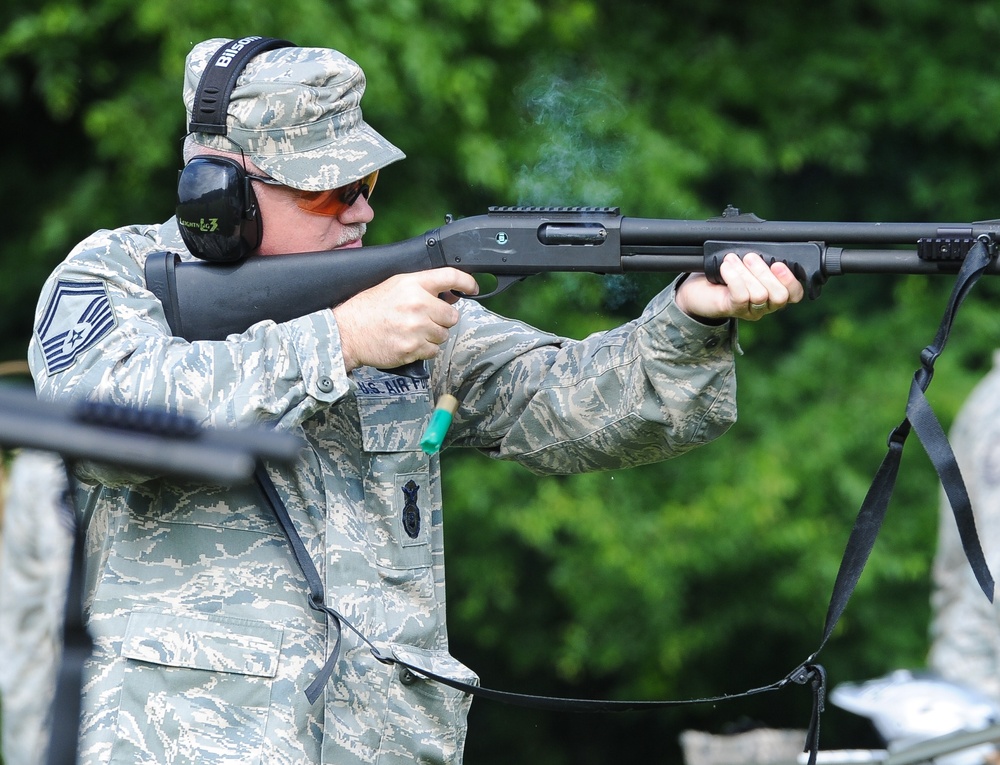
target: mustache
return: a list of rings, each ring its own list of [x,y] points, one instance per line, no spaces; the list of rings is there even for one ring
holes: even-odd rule
[[[340,247],[356,240],[362,239],[367,230],[367,224],[362,222],[344,226],[338,238],[335,248]]]

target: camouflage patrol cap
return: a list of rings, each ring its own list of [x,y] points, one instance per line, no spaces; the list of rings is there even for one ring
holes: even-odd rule
[[[264,51],[251,58],[237,80],[227,112],[228,136],[193,132],[194,142],[211,149],[233,152],[236,146],[261,170],[286,185],[302,190],[317,191],[341,187],[406,156],[363,120],[360,102],[366,86],[365,74],[357,63],[336,50],[324,48],[285,47]],[[196,44],[186,59],[183,97],[189,123],[199,82],[211,57],[231,39],[219,38]]]

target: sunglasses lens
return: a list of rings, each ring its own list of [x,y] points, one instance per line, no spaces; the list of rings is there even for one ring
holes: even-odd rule
[[[367,200],[369,198],[375,186],[378,176],[378,172],[377,170],[372,173],[364,177],[361,182],[363,186],[362,193]]]
[[[335,189],[316,192],[300,192],[298,206],[302,209],[312,213],[330,216],[338,216],[355,204],[359,196],[369,197],[377,179],[378,170],[346,186]]]

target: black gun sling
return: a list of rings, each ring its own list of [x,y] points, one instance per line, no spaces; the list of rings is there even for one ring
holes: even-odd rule
[[[781,681],[735,695],[728,694],[693,700],[651,700],[627,701],[576,699],[523,694],[490,689],[445,677],[425,668],[409,663],[383,651],[333,607],[326,603],[322,580],[264,465],[259,465],[254,477],[267,502],[271,507],[289,543],[291,551],[307,583],[310,607],[326,615],[336,632],[333,650],[314,680],[306,689],[307,698],[313,704],[332,675],[342,643],[344,626],[354,632],[380,662],[397,665],[415,674],[474,695],[519,706],[556,711],[587,712],[631,711],[684,704],[713,702],[761,693],[777,689],[792,681],[802,683],[813,680],[813,668],[800,666]]]
[[[933,376],[935,363],[945,347],[957,310],[996,255],[995,246],[985,237],[979,239],[965,258],[933,342],[923,350],[909,392],[905,418],[888,436],[888,451],[875,476],[852,529],[830,599],[823,635],[818,649],[782,679],[767,685],[734,694],[687,700],[601,700],[552,697],[499,691],[454,680],[386,654],[329,604],[325,603],[324,585],[265,468],[260,463],[255,475],[258,485],[274,512],[307,583],[311,608],[326,614],[337,634],[332,653],[305,693],[314,703],[334,671],[346,625],[368,646],[377,660],[402,667],[406,671],[480,697],[524,707],[563,712],[620,712],[737,699],[776,690],[793,683],[811,686],[813,707],[804,751],[809,751],[809,765],[815,765],[819,746],[820,716],[825,705],[826,672],[814,661],[831,636],[859,580],[883,522],[894,489],[904,444],[910,432],[915,432],[935,468],[949,498],[967,558],[984,593],[992,603],[994,583],[981,548],[968,493],[951,446],[925,395]]]
[[[73,494],[76,484],[70,462],[64,459],[63,464],[67,482],[61,496],[60,517],[72,531],[71,561],[63,610],[62,641],[51,708],[60,721],[59,725],[52,724],[45,759],[46,765],[71,765],[77,762],[79,728],[82,702],[82,676],[83,668],[93,649],[93,640],[87,628],[84,613],[84,583],[86,532],[83,524],[76,516]]]

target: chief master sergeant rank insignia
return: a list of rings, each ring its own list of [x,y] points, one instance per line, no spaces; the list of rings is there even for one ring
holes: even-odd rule
[[[54,291],[47,301],[43,315],[37,326],[36,334],[44,355],[47,373],[53,375],[70,367],[81,353],[92,347],[115,327],[117,323],[105,285],[100,281],[74,282],[59,280]]]

